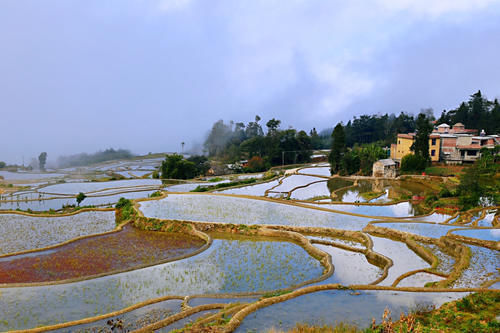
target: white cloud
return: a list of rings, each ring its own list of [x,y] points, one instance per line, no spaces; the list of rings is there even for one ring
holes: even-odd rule
[[[158,7],[161,11],[169,12],[170,11],[176,11],[184,9],[188,7],[192,2],[192,0],[160,0]]]
[[[442,15],[450,13],[465,12],[484,9],[490,4],[500,2],[497,0],[377,0],[385,9],[397,11],[405,11],[412,12],[418,15],[430,16],[432,18],[436,18]]]

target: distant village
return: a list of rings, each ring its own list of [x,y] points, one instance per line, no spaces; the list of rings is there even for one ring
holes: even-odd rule
[[[455,164],[472,163],[481,157],[480,150],[484,148],[493,149],[496,145],[500,145],[500,135],[488,135],[484,130],[472,129],[466,129],[463,123],[457,123],[451,126],[444,123],[435,126],[429,138],[429,155],[432,163],[442,162],[448,164]],[[398,168],[403,157],[409,154],[414,154],[411,149],[416,137],[416,133],[401,133],[397,135],[397,142],[391,145],[390,150],[390,158],[381,160],[374,163],[373,172],[373,177],[396,177]]]

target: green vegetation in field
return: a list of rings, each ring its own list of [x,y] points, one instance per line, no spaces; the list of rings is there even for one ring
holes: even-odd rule
[[[128,199],[121,197],[115,207],[118,210],[116,215],[116,219],[117,223],[131,219],[135,214],[132,201]]]
[[[463,209],[469,209],[479,205],[488,206],[498,205],[500,202],[500,163],[500,157],[498,153],[500,150],[500,145],[493,149],[481,149],[481,158],[476,161],[473,166],[467,169],[460,177],[460,184],[458,187],[458,192],[460,203]]]
[[[205,186],[198,186],[193,190],[190,192],[205,192],[214,190],[224,188],[240,185],[243,185],[252,184],[256,182],[256,178],[249,178],[251,179],[246,179],[238,181],[229,182],[216,184],[217,185]]]
[[[82,192],[81,192],[76,196],[76,200],[79,207],[80,205],[80,204],[86,197],[86,195]]]
[[[152,178],[156,178],[159,176],[164,179],[189,179],[194,178],[201,175],[205,175],[210,167],[208,160],[205,156],[193,156],[185,160],[182,155],[176,154],[166,155],[166,157],[159,169],[159,173],[154,173]]]
[[[148,196],[151,198],[158,197],[162,196],[162,192],[160,191],[156,191],[152,193]]]

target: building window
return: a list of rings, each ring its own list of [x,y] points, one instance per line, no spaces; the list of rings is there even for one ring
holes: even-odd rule
[[[432,145],[436,145],[436,140],[434,137],[432,140]]]
[[[401,142],[402,141],[398,140],[398,144],[401,144]]]
[[[431,156],[435,156],[435,150],[431,150]]]
[[[468,152],[467,150],[467,155],[470,156],[475,156],[477,155],[477,151],[473,150],[469,150]]]

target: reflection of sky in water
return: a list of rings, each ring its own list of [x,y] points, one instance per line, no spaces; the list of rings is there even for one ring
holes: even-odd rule
[[[107,211],[103,212],[95,211],[83,212],[75,215],[55,217],[34,217],[17,214],[0,214],[0,254],[3,254],[40,248],[60,243],[77,237],[110,231],[115,228],[115,216],[114,211]]]
[[[162,185],[161,180],[151,179],[133,179],[131,180],[122,180],[102,182],[93,182],[71,183],[66,183],[51,185],[40,189],[39,192],[51,193],[70,194],[77,194],[80,192],[88,193],[89,192],[97,191],[109,188],[113,188],[116,189],[120,187],[145,186],[151,186],[155,185],[158,186]]]
[[[315,284],[339,283],[343,285],[362,284],[368,284],[376,280],[381,275],[382,271],[376,266],[370,264],[364,255],[360,253],[347,251],[336,247],[318,244],[314,244],[314,246],[331,255],[334,268],[334,274],[326,280]]]
[[[453,225],[449,225],[426,223],[412,222],[405,222],[403,223],[400,222],[396,223],[377,223],[373,226],[380,227],[389,228],[397,230],[415,234],[427,237],[438,238],[445,235],[450,230],[457,228],[459,226]]]
[[[311,168],[305,168],[298,171],[299,174],[306,174],[323,176],[330,177],[331,175],[330,171],[330,167],[315,167]]]
[[[351,291],[336,291],[323,291],[305,295],[258,310],[245,318],[235,332],[241,333],[250,331],[263,332],[273,327],[282,330],[292,329],[298,323],[307,323],[313,325],[334,325],[340,322],[346,322],[357,325],[361,328],[369,327],[371,323],[371,318],[376,318],[378,324],[386,307],[392,312],[392,317],[396,320],[401,312],[406,312],[420,305],[433,305],[437,307],[447,302],[463,297],[466,293],[418,293],[386,291],[360,291],[361,295],[351,295]]]
[[[408,248],[405,243],[391,240],[386,238],[370,236],[373,241],[373,251],[384,255],[392,259],[394,265],[389,268],[388,277],[382,281],[380,285],[390,286],[399,276],[407,272],[419,269],[431,267],[430,265]]]
[[[304,186],[313,182],[322,180],[322,178],[310,176],[300,175],[292,175],[284,178],[281,184],[277,187],[273,189],[273,191],[278,192],[288,192],[295,188],[299,186]]]
[[[492,223],[496,213],[496,211],[491,213],[486,214],[485,218],[480,220],[477,222],[477,226],[484,227],[491,227],[492,225]]]
[[[316,207],[321,207],[336,210],[371,216],[399,217],[406,217],[413,216],[413,210],[412,205],[408,202],[401,202],[401,203],[390,205],[377,206],[373,205],[366,205],[344,204],[320,204],[306,203],[309,205]]]
[[[426,283],[444,280],[445,278],[432,274],[423,272],[421,272],[412,275],[406,278],[405,278],[398,283],[397,287],[424,287]]]
[[[0,209],[5,210],[17,210],[15,209],[26,210],[30,209],[33,211],[46,211],[51,209],[58,210],[67,205],[76,205],[76,198],[68,198],[66,199],[53,199],[43,200],[27,201],[5,202],[0,202]],[[83,206],[107,206],[114,205],[122,197],[130,199],[146,198],[156,190],[151,190],[149,191],[145,191],[129,192],[112,195],[91,197],[89,196],[80,204]]]
[[[0,317],[8,323],[0,321],[0,330],[29,328],[41,325],[48,325],[108,313],[150,299],[168,295],[186,295],[210,293],[222,293],[275,290],[291,286],[320,276],[324,268],[300,246],[287,242],[223,240],[216,238],[210,248],[196,256],[178,261],[90,280],[66,284],[34,287],[12,288],[3,288],[0,300]]]
[[[108,332],[111,326],[106,323],[110,320],[115,321],[119,319],[122,321],[124,328],[126,332],[144,327],[144,326],[152,323],[151,321],[157,321],[163,319],[167,316],[172,315],[181,311],[181,306],[182,300],[169,300],[145,306],[140,308],[115,317],[110,317],[90,323],[81,325],[77,325],[57,330],[51,330],[52,333],[81,332]]]
[[[218,193],[233,194],[248,195],[259,196],[263,196],[265,195],[265,191],[273,187],[278,185],[279,181],[280,180],[275,180],[273,181],[272,181],[255,185],[251,185],[237,188],[218,191]]]
[[[291,199],[305,200],[320,196],[330,196],[330,194],[329,190],[327,186],[327,182],[325,179],[325,181],[317,183],[311,184],[304,188],[300,188],[292,192]]]
[[[477,246],[467,245],[471,250],[472,256],[470,261],[470,265],[461,275],[454,284],[454,287],[479,287],[482,283],[500,278],[500,251],[493,250]]]
[[[480,240],[496,241],[500,241],[500,229],[467,229],[463,230],[458,230],[451,232],[454,234],[471,238],[482,239]]]
[[[171,195],[161,200],[141,202],[141,209],[145,216],[166,219],[172,219],[217,222],[252,225],[253,224],[263,224],[305,226],[327,227],[351,230],[360,230],[371,220],[366,218],[327,212],[268,201],[210,195],[197,195],[184,194],[180,195]]]

